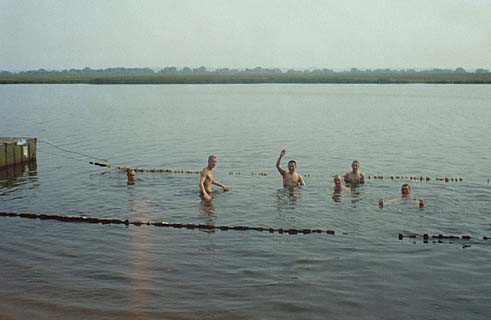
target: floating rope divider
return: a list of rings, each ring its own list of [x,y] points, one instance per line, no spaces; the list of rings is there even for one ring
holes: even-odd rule
[[[415,239],[424,240],[422,241],[427,242],[431,240],[435,241],[436,240],[440,241],[443,240],[470,240],[473,238],[469,235],[464,235],[460,236],[452,235],[446,235],[440,234],[436,235],[422,234],[414,234],[416,233],[404,234],[400,233],[399,232],[398,237],[399,240],[403,240],[404,238]],[[482,240],[491,240],[491,237],[484,236],[483,235]]]
[[[200,170],[178,169],[154,168],[143,168],[124,166],[115,166],[110,163],[94,162],[90,161],[89,164],[90,164],[102,167],[113,168],[117,170],[123,171],[127,171],[128,169],[132,169],[138,172],[164,173],[185,174],[200,174]],[[374,176],[369,175],[367,178],[369,179],[380,180],[388,179],[393,180],[402,180],[419,181],[423,181],[428,182],[432,180],[430,177],[405,176],[393,176],[373,175]],[[240,176],[266,176],[270,175],[266,172],[251,172],[247,174],[244,174],[239,171],[229,171],[227,175]],[[452,182],[462,182],[464,178],[437,177],[433,179],[437,181]],[[310,178],[312,174],[303,174],[304,178]]]
[[[420,176],[387,176],[379,175],[375,175],[373,176],[368,176],[368,179],[376,179],[383,180],[384,178],[388,180],[388,179],[393,180],[419,181],[423,181],[427,182],[431,181],[431,178],[427,176],[426,177]],[[441,177],[437,177],[433,179],[437,181],[452,182],[462,182],[464,178],[455,178]]]
[[[200,224],[192,224],[172,223],[164,221],[143,221],[137,220],[135,221],[105,218],[101,218],[82,216],[61,215],[55,214],[16,213],[10,212],[0,212],[0,217],[16,217],[29,219],[52,220],[75,223],[114,224],[123,224],[127,226],[131,225],[140,226],[145,225],[170,228],[183,229],[219,230],[224,231],[253,231],[286,234],[311,234],[313,233],[335,235],[335,231],[333,230],[314,229],[280,228],[255,227],[249,226],[220,226]]]
[[[58,146],[54,144],[47,141],[42,140],[38,140],[39,143],[44,143],[62,151],[69,153],[75,154],[88,158],[96,160],[101,160],[105,162],[108,162],[108,160],[102,158],[96,157],[83,153],[66,149]]]
[[[115,166],[110,163],[92,162],[91,160],[90,164],[102,167],[113,168],[117,170],[124,171],[131,169],[135,170],[137,172],[165,173],[182,174],[200,174],[201,171],[197,170],[181,169],[177,169],[155,168],[143,168],[124,166]],[[252,176],[266,176],[269,174],[265,172],[250,172],[249,175]],[[228,172],[228,175],[241,175],[241,172],[237,171]]]
[[[322,234],[335,235],[335,230],[315,229],[281,228],[254,227],[250,226],[219,226],[203,224],[192,224],[172,223],[164,221],[146,221],[136,220],[134,221],[117,219],[67,215],[51,214],[19,213],[9,212],[0,212],[0,217],[15,217],[29,219],[52,220],[74,223],[111,224],[142,226],[143,225],[171,228],[182,229],[215,230],[226,231],[251,231],[264,232],[295,235],[298,234]],[[472,239],[481,240],[477,238],[473,238],[469,235],[464,235],[460,236],[437,234],[439,235],[418,234],[414,233],[406,234],[398,233],[398,239],[402,240],[405,238],[416,240],[421,240],[427,244],[430,240],[434,243],[443,243],[445,240],[451,243],[458,240],[467,241]],[[491,240],[491,237],[483,236],[482,240]],[[463,247],[468,247],[468,244]],[[343,232],[342,234],[348,234]]]

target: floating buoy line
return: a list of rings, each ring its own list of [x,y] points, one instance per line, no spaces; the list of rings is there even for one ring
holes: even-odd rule
[[[178,169],[156,168],[144,168],[124,166],[117,166],[110,163],[94,162],[90,161],[89,164],[90,164],[102,167],[111,168],[122,171],[126,171],[131,169],[137,172],[165,173],[182,174],[200,174],[200,170]],[[399,180],[428,182],[432,180],[430,177],[416,176],[386,176],[379,175],[375,176],[368,176],[367,179],[382,180],[386,179],[393,180]],[[227,175],[241,176],[239,175],[258,176],[267,176],[270,175],[266,172],[256,172],[242,173],[239,171],[230,171]],[[464,178],[437,177],[433,179],[437,181],[452,182],[462,182]],[[312,176],[309,174],[303,174],[304,177],[310,178]]]
[[[399,240],[403,240],[404,238],[415,239],[421,240],[425,242],[432,241],[439,241],[437,242],[442,243],[441,241],[445,240],[449,241],[456,240],[470,240],[474,238],[469,235],[461,235],[463,236],[450,235],[436,234],[438,235],[421,234],[417,234],[413,233],[405,234],[400,233],[399,232],[398,237]],[[484,236],[483,235],[482,240],[491,240],[491,237]],[[480,240],[479,238],[475,238],[475,239]]]
[[[117,219],[55,214],[18,213],[12,212],[0,212],[0,217],[15,217],[29,219],[52,220],[64,222],[74,223],[109,224],[141,226],[145,225],[150,226],[180,229],[186,229],[226,231],[252,231],[273,233],[295,235],[304,234],[321,234],[334,235],[337,233],[334,230],[301,228],[282,228],[243,226],[224,226],[203,224],[181,223],[173,223],[165,221],[151,221],[133,220],[135,221]],[[411,233],[407,234],[399,233],[397,238],[400,240],[406,239],[421,240],[425,243],[433,242],[434,243],[453,243],[457,241],[482,240],[477,238],[474,238],[469,235],[464,235],[460,236],[437,234],[439,235],[419,234]],[[491,240],[491,237],[483,236],[482,239],[483,241]],[[343,232],[343,236],[349,233]],[[464,245],[465,248],[471,245]]]
[[[43,140],[38,140],[38,143],[43,143],[51,146],[55,148],[64,152],[69,153],[76,154],[85,157],[96,160],[99,160],[105,162],[109,162],[107,161],[109,160],[98,157],[96,157],[83,153],[66,149],[58,146],[50,142]]]
[[[165,173],[182,174],[200,174],[201,171],[197,170],[181,169],[155,168],[144,168],[124,166],[117,166],[110,163],[92,162],[92,161],[88,163],[91,164],[102,167],[111,168],[122,171],[126,171],[131,169],[137,172]],[[260,176],[266,176],[269,174],[265,172],[251,172],[247,174],[243,174],[241,175]],[[228,175],[240,176],[242,172],[236,171],[229,171]],[[311,175],[307,175],[308,177]]]
[[[193,174],[197,175],[200,174],[200,170],[181,169],[157,168],[144,168],[124,166],[119,166],[111,164],[107,159],[93,156],[83,153],[66,149],[67,148],[60,147],[50,142],[43,140],[38,140],[38,142],[47,144],[61,151],[92,159],[98,161],[90,161],[89,164],[95,165],[101,167],[111,168],[122,171],[126,171],[133,168],[137,172],[162,173],[185,174]],[[448,183],[449,182],[461,182],[465,180],[459,177],[459,178],[444,176],[439,176],[433,179],[427,176],[405,175],[392,175],[388,176],[380,175],[368,175],[367,180],[396,180],[428,182],[435,180]],[[226,174],[233,176],[266,176],[271,175],[267,172],[250,172],[230,171]],[[304,178],[310,178],[312,174],[303,174]],[[489,179],[487,179],[487,183],[489,184]]]
[[[430,177],[416,176],[390,176],[377,175],[373,176],[368,176],[368,179],[391,180],[399,180],[428,182],[432,180]],[[455,178],[441,177],[437,177],[433,179],[437,181],[450,182],[462,182],[464,178]]]
[[[143,225],[181,229],[215,230],[228,231],[254,231],[274,233],[285,234],[314,234],[312,233],[334,235],[335,231],[331,230],[315,229],[281,228],[254,227],[252,226],[221,226],[202,224],[194,224],[172,223],[164,221],[147,221],[135,220],[135,221],[116,219],[80,216],[53,214],[18,213],[10,212],[0,212],[0,217],[16,217],[29,219],[52,220],[76,223],[111,224],[142,226]]]

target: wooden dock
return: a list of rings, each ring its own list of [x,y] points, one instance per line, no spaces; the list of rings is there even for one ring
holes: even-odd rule
[[[36,161],[37,147],[37,138],[15,137],[0,137],[0,168],[8,166]]]

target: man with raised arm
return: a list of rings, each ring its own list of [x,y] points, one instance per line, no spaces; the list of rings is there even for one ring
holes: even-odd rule
[[[288,163],[288,172],[281,167],[280,163],[282,159],[286,153],[286,149],[282,149],[278,158],[276,162],[276,167],[279,172],[283,178],[283,187],[294,187],[301,186],[305,185],[303,177],[296,172],[297,165],[295,160],[290,160]]]
[[[216,155],[210,155],[208,158],[208,166],[202,169],[199,184],[201,198],[204,200],[209,201],[212,199],[211,193],[212,191],[212,184],[221,187],[225,192],[230,190],[229,188],[218,181],[214,180],[212,173],[213,168],[216,166],[217,160]]]
[[[352,172],[349,172],[344,175],[344,181],[348,184],[354,186],[359,185],[357,184],[362,184],[365,182],[364,179],[364,174],[360,171],[359,170],[360,164],[358,160],[356,160],[352,162]]]

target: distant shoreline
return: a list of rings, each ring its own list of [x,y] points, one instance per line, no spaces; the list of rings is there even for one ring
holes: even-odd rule
[[[0,74],[0,84],[91,84],[95,85],[104,84],[263,84],[267,83],[286,84],[327,84],[331,83],[340,84],[460,84],[491,84],[491,73],[462,73],[450,72],[446,73],[424,72],[334,72],[330,73],[300,72],[274,73],[263,72],[255,73],[251,72],[221,73],[208,72],[200,73],[91,73],[49,73],[31,74],[27,73],[15,74]]]

